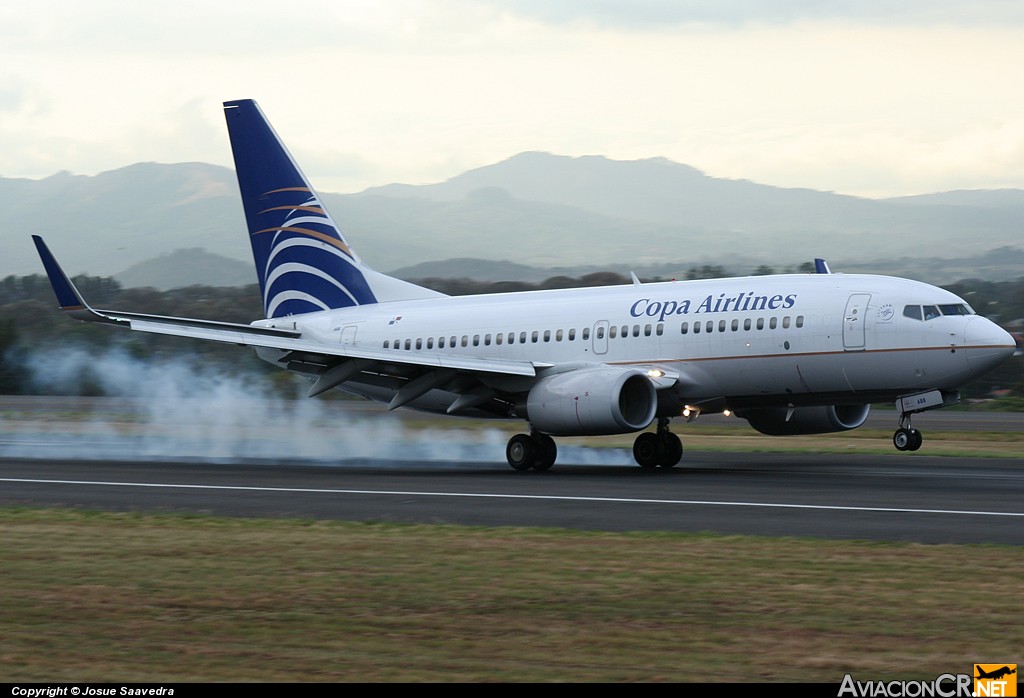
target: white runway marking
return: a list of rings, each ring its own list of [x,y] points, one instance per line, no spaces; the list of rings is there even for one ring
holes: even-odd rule
[[[16,478],[0,478],[0,482],[44,484],[102,486],[172,489],[325,494],[476,498],[590,502],[595,503],[620,503],[763,508],[889,513],[936,514],[968,516],[1024,517],[1024,512],[1009,512],[883,507],[724,501],[704,500],[658,499],[515,494],[371,490],[301,488],[217,485],[60,480]]]

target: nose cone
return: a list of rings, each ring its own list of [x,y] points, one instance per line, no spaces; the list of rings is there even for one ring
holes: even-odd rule
[[[985,372],[995,367],[1014,354],[1017,348],[1014,337],[994,323],[985,318],[974,317],[969,320],[964,333],[964,343],[967,350],[967,358],[972,370],[981,373]]]

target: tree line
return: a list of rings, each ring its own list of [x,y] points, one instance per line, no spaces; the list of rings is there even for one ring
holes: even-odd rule
[[[72,320],[59,311],[48,280],[42,274],[24,276],[8,276],[0,281],[0,394],[33,394],[53,392],[37,379],[39,355],[54,356],[70,348],[98,354],[115,349],[130,357],[150,362],[189,361],[208,370],[241,377],[288,397],[305,394],[306,384],[256,358],[253,352],[233,345],[137,332],[125,332],[111,327]],[[124,288],[115,280],[105,277],[75,276],[74,283],[95,308],[112,307],[122,311],[247,323],[263,315],[258,286],[226,287],[194,286],[162,292],[149,288]],[[975,279],[960,281],[946,288],[967,300],[975,310],[1014,331],[1024,314],[1024,276],[1017,280],[997,282]],[[628,284],[632,280],[615,272],[596,272],[579,277],[555,276],[538,283],[514,281],[488,282],[465,279],[420,279],[415,282],[450,295],[458,295]],[[962,390],[967,399],[983,399],[995,393],[1024,400],[1024,379],[1017,359],[1013,360]],[[102,383],[86,373],[78,384],[61,388],[69,394],[103,394]],[[721,266],[705,265],[689,269],[687,278],[713,278],[727,275]],[[767,267],[757,271],[771,273]]]

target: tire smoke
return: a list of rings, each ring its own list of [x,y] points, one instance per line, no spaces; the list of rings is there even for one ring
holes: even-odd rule
[[[180,460],[222,462],[263,460],[331,465],[360,464],[386,465],[473,463],[505,467],[503,450],[510,434],[525,427],[520,423],[462,419],[404,411],[388,412],[382,406],[363,400],[288,399],[277,396],[265,376],[257,374],[229,374],[219,369],[202,367],[201,357],[143,360],[118,347],[95,352],[84,348],[67,347],[56,350],[31,353],[23,367],[38,396],[4,399],[7,417],[0,425],[0,456],[11,457],[129,461],[150,460]],[[594,449],[568,445],[561,447],[560,462],[583,464],[627,464],[630,458],[622,449]],[[85,391],[93,396],[63,397]]]

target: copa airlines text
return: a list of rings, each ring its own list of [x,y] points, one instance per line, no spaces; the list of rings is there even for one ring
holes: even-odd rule
[[[668,316],[689,314],[692,306],[694,314],[726,312],[733,310],[743,311],[752,310],[775,310],[780,308],[787,309],[793,307],[796,301],[796,294],[765,296],[742,292],[734,297],[726,297],[724,293],[715,298],[709,295],[695,307],[690,299],[681,300],[653,301],[649,298],[642,298],[633,303],[630,309],[630,315],[636,318],[645,317],[658,317],[659,321],[664,321]]]

